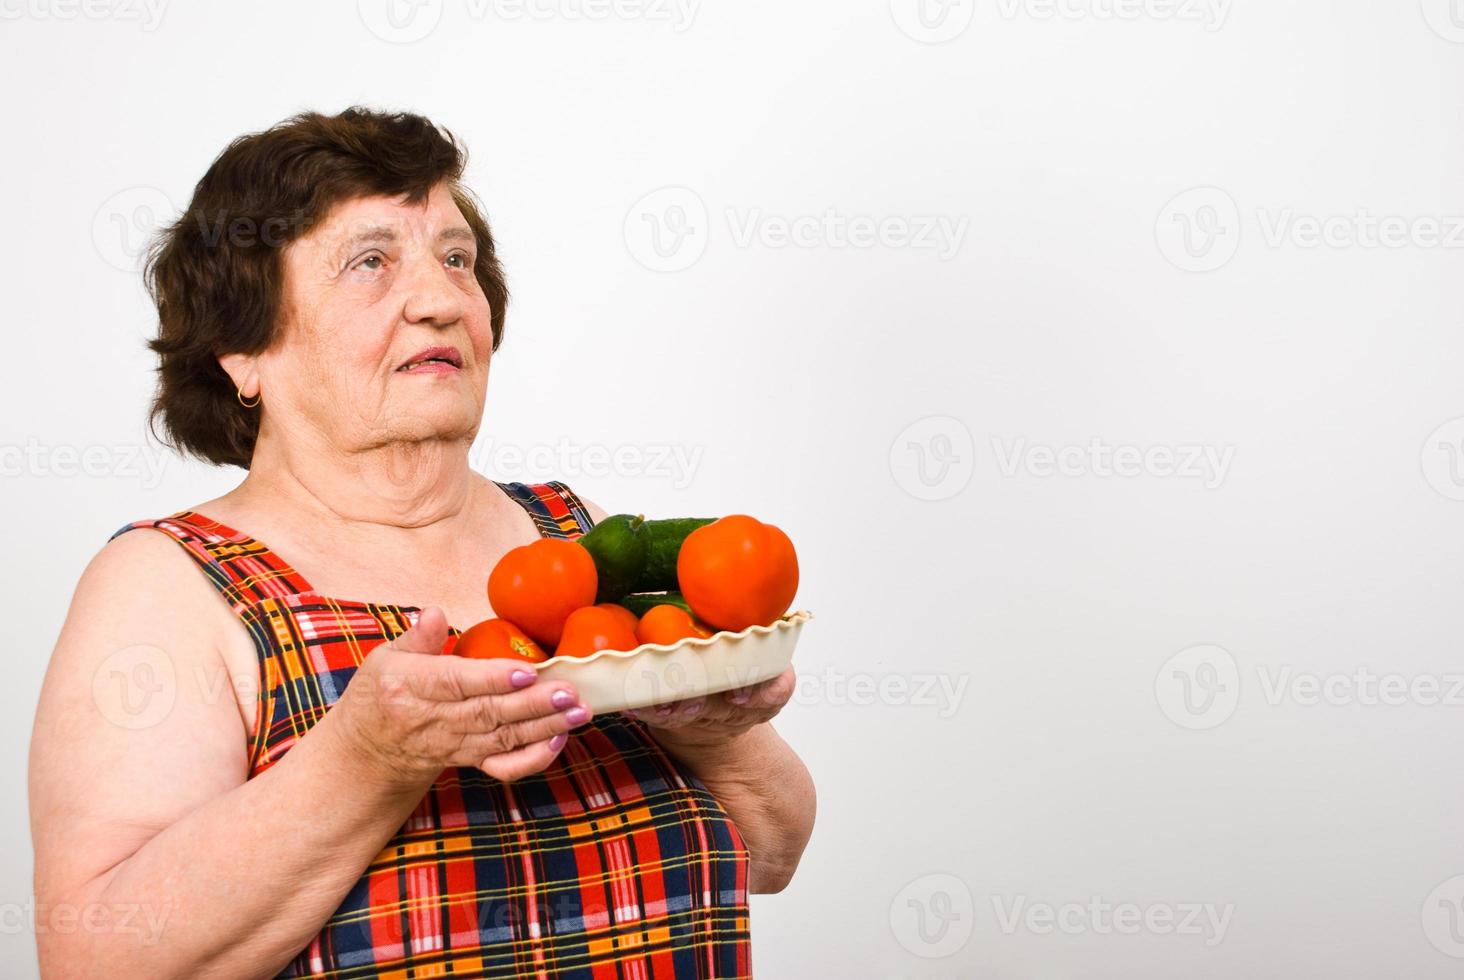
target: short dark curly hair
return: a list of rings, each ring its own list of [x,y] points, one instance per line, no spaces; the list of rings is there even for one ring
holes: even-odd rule
[[[182,215],[151,242],[143,276],[159,315],[159,335],[148,345],[159,357],[159,381],[148,422],[167,446],[214,463],[249,467],[259,427],[259,411],[239,404],[236,387],[217,359],[225,353],[261,353],[275,336],[283,290],[285,246],[311,231],[339,203],[365,196],[403,196],[417,205],[444,179],[477,240],[476,277],[490,305],[493,349],[501,343],[508,292],[489,227],[475,196],[459,184],[467,164],[466,150],[451,134],[420,115],[351,107],[334,116],[313,112],[300,113],[264,131],[238,137],[210,164]]]

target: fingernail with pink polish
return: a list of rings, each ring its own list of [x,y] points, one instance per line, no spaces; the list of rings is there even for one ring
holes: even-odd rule
[[[562,749],[567,742],[569,736],[565,733],[560,733],[552,738],[549,743],[550,750],[557,752]]]
[[[583,707],[577,706],[565,712],[564,716],[567,722],[573,726],[577,726],[584,723],[588,718],[588,713]]]
[[[531,685],[537,679],[537,675],[534,671],[516,670],[510,674],[510,682],[513,687],[520,688]]]
[[[750,695],[743,693],[738,693],[731,696],[729,699],[733,704],[741,706],[749,703],[750,699]]]
[[[569,691],[560,689],[553,694],[550,699],[553,707],[561,710],[569,707],[575,703],[575,698]]]

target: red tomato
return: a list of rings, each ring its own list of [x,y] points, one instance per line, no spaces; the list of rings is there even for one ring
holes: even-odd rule
[[[629,651],[638,646],[635,633],[627,628],[622,617],[600,606],[586,606],[572,612],[564,624],[562,638],[555,651],[556,656],[584,657],[605,649]]]
[[[487,587],[489,601],[496,615],[514,623],[540,644],[554,647],[559,641],[565,621],[573,610],[594,604],[597,587],[597,574],[593,558],[585,548],[571,540],[544,538],[527,545],[512,549],[497,563],[490,574]]]
[[[699,528],[686,537],[678,555],[677,574],[683,595],[699,620],[722,630],[739,631],[753,625],[769,625],[787,611],[797,591],[799,575],[796,554],[790,539],[780,529],[745,515],[731,515]]]
[[[503,619],[495,618],[478,623],[460,635],[452,651],[459,656],[475,659],[493,659],[498,658],[521,659],[531,663],[544,662],[548,657],[540,647],[518,627]]]
[[[628,609],[616,603],[600,603],[595,607],[604,609],[620,618],[625,625],[633,634],[636,630],[638,623],[636,615]]]
[[[686,610],[671,604],[662,604],[653,607],[640,619],[636,633],[637,639],[644,644],[673,645],[683,639],[694,637],[709,638],[713,633],[692,617]]]

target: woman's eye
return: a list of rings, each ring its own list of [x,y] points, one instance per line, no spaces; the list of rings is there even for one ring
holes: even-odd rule
[[[455,268],[463,269],[468,268],[470,263],[466,254],[461,252],[454,252],[448,256],[447,260]]]
[[[377,271],[381,268],[381,264],[383,257],[378,254],[373,254],[363,258],[356,263],[356,268],[365,268],[369,271]]]

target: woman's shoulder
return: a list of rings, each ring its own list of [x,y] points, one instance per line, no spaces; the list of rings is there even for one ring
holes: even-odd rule
[[[53,668],[76,667],[86,672],[98,667],[106,656],[141,646],[164,650],[174,666],[217,655],[223,648],[230,613],[191,559],[165,534],[150,530],[150,520],[126,524],[123,529],[138,528],[130,533],[118,533],[100,546],[79,577],[52,657]]]
[[[198,571],[189,567],[211,562],[207,547],[219,537],[205,520],[192,509],[173,512],[167,516],[132,520],[116,529],[98,551],[87,571],[99,575],[153,575],[182,576],[186,572],[198,579]]]
[[[209,590],[195,566],[202,556],[188,545],[201,537],[199,529],[179,513],[167,517],[134,520],[117,529],[101,546],[83,571],[77,593],[97,601],[116,602],[120,600],[143,602],[154,599],[186,603],[191,599],[206,598]]]
[[[120,622],[164,616],[176,620],[190,619],[214,632],[224,621],[218,611],[229,612],[207,574],[200,574],[200,566],[211,566],[215,561],[209,549],[220,541],[222,525],[216,525],[192,507],[160,517],[137,519],[122,525],[101,545],[81,575],[73,600],[72,610]]]

